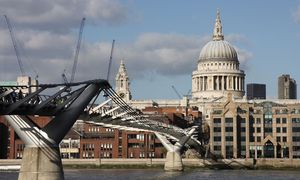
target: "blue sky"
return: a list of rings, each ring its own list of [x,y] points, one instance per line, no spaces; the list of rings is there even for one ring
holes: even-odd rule
[[[247,62],[247,68],[245,69],[247,82],[263,83],[267,83],[267,97],[277,97],[277,77],[282,74],[287,73],[300,82],[299,61],[300,61],[299,42],[300,25],[295,20],[294,14],[300,4],[299,1],[205,1],[140,1],[132,7],[134,7],[142,17],[139,22],[133,22],[131,26],[137,26],[130,32],[126,31],[127,27],[125,26],[126,36],[131,37],[137,36],[139,33],[148,32],[173,33],[183,34],[199,36],[211,35],[215,17],[216,9],[220,7],[224,33],[226,40],[226,35],[233,34],[238,34],[244,37],[241,43],[234,43],[235,46],[242,47],[251,53],[252,57]],[[174,85],[183,94],[187,92],[191,87],[191,74],[186,74],[173,77],[154,75],[153,80],[137,79],[132,79],[132,89],[134,97],[141,98],[145,97],[152,98],[177,98],[170,85]],[[197,59],[193,59],[194,63],[196,68]],[[189,59],[181,59],[184,61],[192,61]],[[128,71],[130,75],[130,69]]]
[[[267,83],[267,96],[271,98],[277,98],[277,77],[282,74],[290,74],[296,81],[300,83],[300,51],[299,47],[300,33],[300,1],[296,0],[283,1],[275,0],[228,1],[194,0],[185,1],[181,0],[122,0],[93,0],[81,1],[69,0],[68,4],[58,0],[50,1],[40,5],[37,0],[25,2],[21,5],[17,0],[5,0],[0,3],[0,12],[9,16],[15,27],[16,35],[28,57],[35,65],[27,65],[28,72],[32,74],[31,66],[40,71],[39,76],[42,82],[54,82],[61,81],[60,75],[64,68],[70,69],[80,21],[83,16],[87,18],[78,65],[77,80],[106,77],[107,66],[111,43],[114,38],[116,42],[112,72],[116,73],[121,57],[124,59],[131,82],[131,90],[134,99],[151,99],[178,98],[170,86],[174,85],[180,93],[185,94],[191,87],[191,72],[196,69],[198,58],[201,48],[211,38],[217,7],[221,12],[221,17],[225,39],[238,49],[242,66],[246,74],[246,83]],[[3,79],[14,79],[18,71],[17,64],[5,24],[1,20],[0,25],[0,35],[4,41],[0,45],[0,65],[0,74]],[[30,63],[24,61],[25,65]]]

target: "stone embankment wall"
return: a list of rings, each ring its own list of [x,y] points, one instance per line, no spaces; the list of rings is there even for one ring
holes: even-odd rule
[[[200,159],[183,159],[183,163],[185,167],[212,168],[229,168],[227,169],[235,168],[239,168],[237,169],[243,168],[247,169],[260,168],[300,168],[300,159],[259,159],[255,160],[251,159],[225,159],[217,161]],[[126,165],[130,166],[134,165],[135,167],[142,166],[149,166],[164,165],[166,159],[63,159],[62,161],[63,165],[68,166],[77,166],[82,167],[85,165],[94,166],[109,165],[113,166],[114,165],[122,165],[126,168]],[[14,160],[8,159],[10,160],[0,160],[0,170],[5,170],[11,167],[15,168],[20,166],[22,160]]]

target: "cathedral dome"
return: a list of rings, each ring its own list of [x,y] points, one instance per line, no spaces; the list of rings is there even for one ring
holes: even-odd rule
[[[225,60],[238,61],[238,58],[236,50],[226,41],[222,40],[215,40],[208,42],[202,49],[200,53],[199,60],[204,60],[202,61],[209,60]]]
[[[218,11],[214,26],[213,35],[212,41],[208,42],[202,49],[200,53],[199,58],[200,61],[215,60],[221,60],[238,61],[238,58],[237,53],[233,46],[228,43],[228,42],[224,40],[224,36],[222,32],[222,26],[220,18],[220,12]]]

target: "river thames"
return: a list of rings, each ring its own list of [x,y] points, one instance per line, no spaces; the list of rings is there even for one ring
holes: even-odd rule
[[[131,179],[135,180],[170,179],[187,180],[185,179],[194,180],[221,179],[236,180],[240,180],[241,178],[244,180],[264,180],[268,179],[277,180],[300,180],[300,171],[297,170],[293,171],[289,171],[285,170],[281,171],[277,170],[196,170],[198,169],[187,170],[183,172],[179,172],[173,173],[169,172],[165,172],[159,169],[120,169],[94,169],[90,170],[70,169],[65,169],[65,179],[68,180],[102,180],[115,180],[120,179],[131,180]],[[18,176],[18,172],[0,172],[0,180],[17,180]]]

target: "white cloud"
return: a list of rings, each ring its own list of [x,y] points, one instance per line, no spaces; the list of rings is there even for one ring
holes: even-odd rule
[[[31,0],[1,0],[0,13],[5,14],[17,25],[15,26],[23,29],[26,28],[33,28],[43,30],[51,31],[68,32],[72,28],[77,27],[83,17],[87,17],[87,23],[91,24],[100,25],[104,24],[113,25],[121,24],[127,21],[128,13],[128,9],[117,0],[70,0],[67,1],[63,0],[53,0],[49,1]]]
[[[295,21],[298,23],[300,23],[300,6],[298,6],[297,9],[292,12],[292,16],[293,16]]]
[[[174,34],[148,33],[144,33],[138,37],[134,42],[122,44],[118,42],[113,57],[113,67],[111,77],[113,79],[119,64],[120,59],[124,58],[131,79],[142,78],[146,78],[150,74],[160,74],[166,76],[181,75],[190,74],[196,69],[198,57],[201,49],[209,38],[190,35]],[[68,69],[69,75],[71,70],[73,61],[75,38],[70,35],[60,35],[47,32],[32,32],[26,32],[27,37],[22,36],[24,33],[19,36],[25,39],[24,47],[24,51],[28,52],[34,67],[40,72],[41,79],[47,81],[61,81],[61,74],[64,68]],[[79,57],[76,76],[76,80],[84,80],[98,78],[105,78],[107,71],[109,55],[111,46],[111,42],[99,42],[93,43],[87,42],[83,42]],[[240,59],[241,66],[246,68],[247,61],[252,57],[251,53],[244,49],[236,48]],[[13,53],[11,50],[10,59],[18,66]],[[7,49],[12,48],[11,43],[7,43]],[[29,64],[26,69],[30,69]]]
[[[61,74],[66,68],[70,76],[73,62],[75,45],[77,38],[77,33],[72,33],[72,28],[78,28],[80,19],[85,15],[91,24],[91,22],[97,25],[107,24],[111,25],[123,23],[127,19],[128,13],[128,9],[117,0],[93,0],[85,1],[71,0],[67,1],[61,0],[46,1],[30,0],[21,1],[17,0],[3,0],[1,3],[0,12],[8,15],[16,25],[16,37],[19,41],[18,43],[24,68],[28,75],[34,76],[33,69],[39,72],[40,81],[49,83],[52,82],[62,82]],[[124,58],[129,75],[131,79],[142,78],[151,78],[148,76],[158,74],[166,76],[183,75],[191,75],[192,71],[196,69],[199,53],[204,44],[210,40],[210,36],[201,37],[196,35],[188,35],[172,33],[162,33],[150,32],[139,35],[133,42],[121,43],[117,41],[113,57],[113,62],[111,80],[113,79],[119,65],[120,59]],[[92,42],[83,41],[80,51],[75,81],[99,78],[105,78],[106,76],[111,46],[111,42]],[[0,25],[0,77],[6,79],[14,80],[19,73],[19,69],[17,61],[10,38],[9,33],[3,19]],[[250,52],[244,49],[237,48],[242,68],[252,56]],[[230,42],[237,43],[245,43],[247,40],[243,35],[233,34],[225,38]]]

